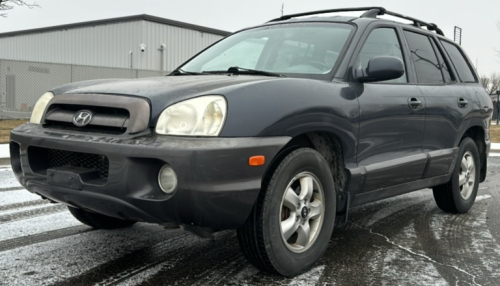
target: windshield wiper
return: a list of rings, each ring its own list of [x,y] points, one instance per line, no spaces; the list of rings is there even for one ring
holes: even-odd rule
[[[222,73],[243,74],[250,74],[261,75],[279,77],[286,77],[285,75],[277,73],[270,72],[259,70],[249,69],[243,68],[236,66],[232,67],[231,67],[226,71],[222,70],[218,71],[203,71],[203,73]]]
[[[186,71],[180,68],[179,68],[175,70],[170,74],[173,75],[205,75],[208,73],[202,72],[194,72]]]

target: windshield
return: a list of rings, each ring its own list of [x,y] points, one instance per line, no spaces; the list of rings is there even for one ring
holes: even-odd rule
[[[301,23],[299,24],[292,24],[274,25],[247,30],[230,36],[209,48],[181,67],[183,71],[194,73],[225,71],[232,67],[256,70],[301,77],[309,75],[325,75],[331,72],[353,28],[351,25],[331,23]]]

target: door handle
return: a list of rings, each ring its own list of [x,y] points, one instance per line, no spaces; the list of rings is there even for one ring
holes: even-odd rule
[[[468,102],[467,100],[463,98],[459,98],[458,101],[458,105],[460,108],[464,108],[468,106]]]
[[[408,104],[411,109],[416,110],[420,109],[422,106],[422,102],[417,98],[413,97],[408,99]]]

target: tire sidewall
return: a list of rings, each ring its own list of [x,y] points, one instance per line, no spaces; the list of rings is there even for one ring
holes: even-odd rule
[[[335,187],[328,163],[319,153],[311,149],[304,148],[290,154],[291,158],[287,157],[278,168],[272,181],[268,186],[266,192],[266,199],[262,211],[265,247],[271,261],[273,260],[279,263],[272,263],[280,274],[287,276],[294,276],[310,269],[320,259],[327,247],[334,227],[336,208],[336,202]],[[323,224],[314,244],[307,250],[301,253],[295,253],[288,249],[281,236],[280,225],[280,208],[285,189],[294,176],[302,172],[310,172],[316,176],[324,191],[325,209]]]
[[[453,173],[452,178],[452,185],[453,197],[458,213],[465,213],[471,208],[475,201],[477,195],[480,177],[480,171],[479,154],[476,146],[474,141],[469,138],[465,138],[460,144],[457,160]],[[470,197],[466,201],[462,196],[460,192],[459,177],[460,169],[461,165],[461,161],[464,155],[468,150],[472,153],[475,166],[475,181],[474,188]]]

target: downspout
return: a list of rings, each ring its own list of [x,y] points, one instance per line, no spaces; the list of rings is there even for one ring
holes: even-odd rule
[[[164,72],[165,68],[165,60],[166,46],[165,44],[161,44],[159,49],[158,49],[161,53],[160,61],[161,59],[160,66],[160,71],[163,72]]]

